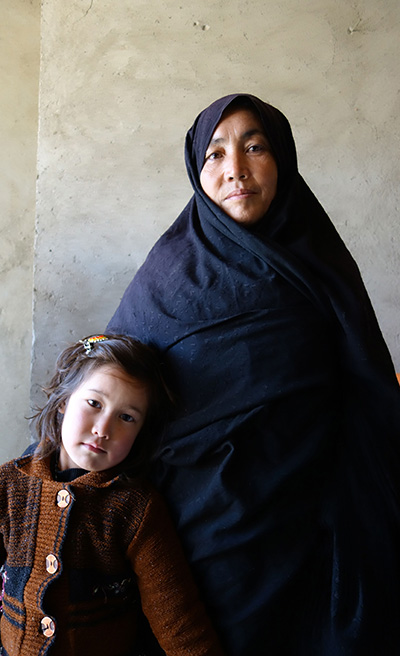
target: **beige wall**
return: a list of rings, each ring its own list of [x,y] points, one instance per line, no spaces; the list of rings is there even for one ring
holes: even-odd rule
[[[359,263],[396,365],[400,370],[400,347],[398,309],[400,297],[399,222],[399,140],[400,126],[398,53],[400,14],[399,0],[306,0],[199,1],[147,0],[42,0],[40,117],[34,275],[34,345],[32,399],[39,400],[38,384],[47,381],[56,353],[67,343],[89,333],[103,330],[123,291],[153,243],[183,207],[191,193],[183,165],[184,134],[199,111],[217,97],[235,91],[250,91],[282,109],[291,122],[298,148],[300,170],[332,218]],[[29,301],[30,289],[13,275],[14,292]],[[9,356],[18,368],[26,364],[18,352]],[[16,332],[22,328],[15,316]],[[18,183],[25,177],[20,168]]]
[[[0,421],[2,428],[0,439],[0,462],[21,451],[29,442],[28,421],[24,418],[30,414],[29,389],[32,324],[32,277],[35,205],[36,161],[38,106],[40,13],[40,0],[1,0],[0,17],[0,230],[1,237],[0,260],[0,357],[2,365],[2,390],[0,396]]]

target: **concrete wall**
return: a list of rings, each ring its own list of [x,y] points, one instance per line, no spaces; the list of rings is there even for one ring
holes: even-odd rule
[[[400,8],[399,0],[280,0],[220,0],[185,0],[119,0],[42,0],[40,116],[34,281],[34,335],[32,399],[39,400],[38,385],[46,381],[60,347],[86,334],[103,330],[122,294],[152,244],[178,214],[191,194],[183,163],[183,136],[199,111],[217,97],[235,91],[250,91],[284,110],[292,125],[298,148],[300,170],[332,218],[359,263],[395,362],[400,371],[400,330],[398,321],[400,262],[397,254],[400,232],[398,217],[399,193],[399,145],[400,123],[398,55]]]
[[[28,421],[24,418],[30,414],[29,390],[32,325],[32,277],[35,207],[36,161],[38,105],[40,17],[40,0],[1,0],[0,17],[0,232],[0,357],[2,365],[2,390],[0,396],[0,421],[2,428],[0,439],[0,463],[22,451],[29,442]]]

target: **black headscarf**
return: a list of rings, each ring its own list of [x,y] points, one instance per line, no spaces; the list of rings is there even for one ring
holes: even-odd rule
[[[185,160],[195,195],[169,230],[159,239],[127,290],[107,330],[129,334],[162,349],[176,381],[182,403],[179,415],[167,431],[153,475],[167,498],[203,595],[231,656],[264,653],[274,655],[394,655],[400,653],[399,618],[399,567],[400,393],[389,354],[356,265],[328,217],[298,172],[295,146],[288,121],[281,112],[249,94],[222,97],[201,113],[186,136]],[[251,106],[261,121],[278,166],[278,192],[265,216],[250,230],[231,219],[202,191],[199,178],[209,140],[227,108],[241,101]]]

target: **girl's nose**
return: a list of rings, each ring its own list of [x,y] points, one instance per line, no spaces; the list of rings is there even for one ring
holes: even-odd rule
[[[102,416],[98,417],[92,428],[92,434],[100,438],[105,439],[109,439],[111,435],[112,431],[112,420],[110,417]]]

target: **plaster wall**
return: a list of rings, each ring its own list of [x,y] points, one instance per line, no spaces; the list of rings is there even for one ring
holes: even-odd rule
[[[38,103],[40,20],[40,0],[2,0],[0,10],[0,232],[0,359],[3,373],[0,400],[0,416],[2,429],[0,439],[0,463],[22,451],[29,442],[28,421],[24,418],[30,414],[29,396],[32,323],[32,278],[35,206],[36,162]]]
[[[400,130],[398,50],[400,22],[399,0],[280,0],[223,0],[217,3],[212,0],[128,0],[43,0],[38,173],[34,286],[34,334],[32,400],[39,399],[38,384],[47,381],[57,352],[73,340],[104,329],[124,290],[154,242],[185,205],[191,194],[183,163],[184,134],[199,111],[217,97],[235,91],[249,91],[279,107],[290,119],[298,149],[300,171],[325,207],[358,262],[396,365],[400,371],[399,284],[399,138]]]

